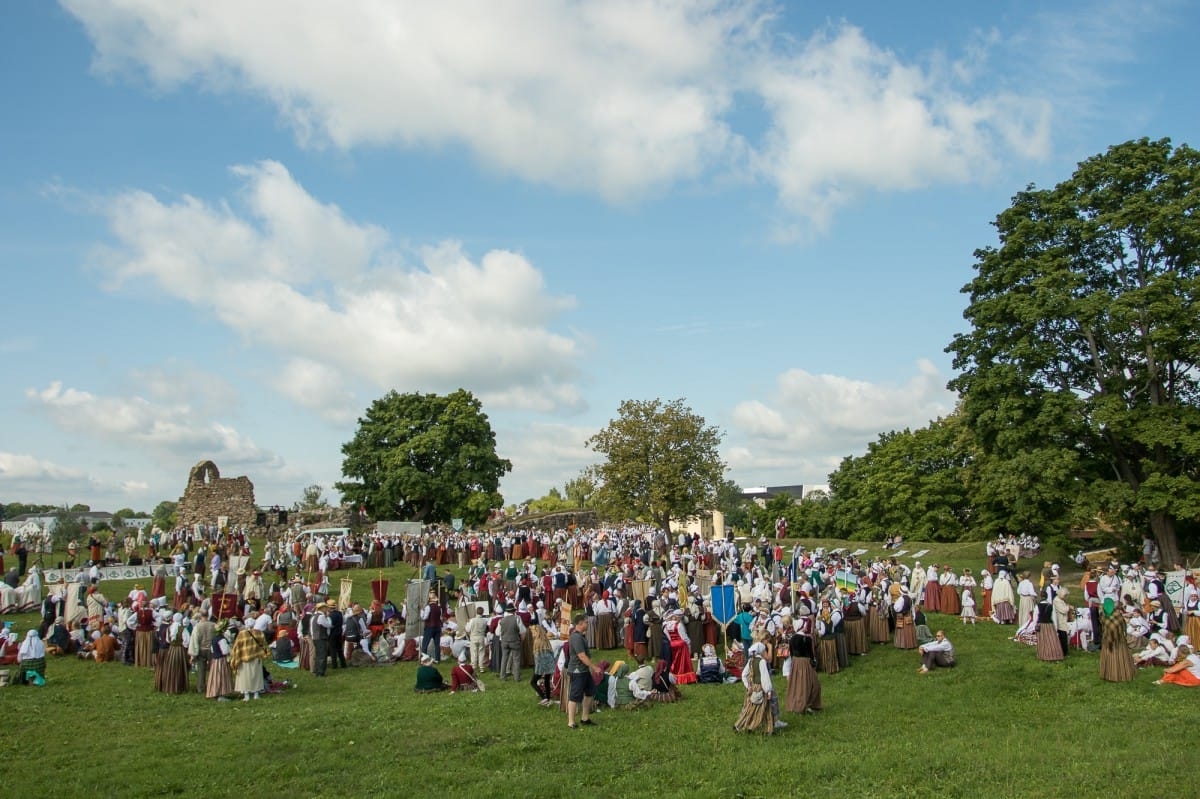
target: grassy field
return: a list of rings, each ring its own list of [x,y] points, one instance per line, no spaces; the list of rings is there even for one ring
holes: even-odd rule
[[[963,628],[958,620],[934,614],[930,626],[943,626],[958,650],[959,668],[918,676],[918,655],[879,645],[840,674],[822,677],[825,712],[803,717],[784,714],[791,727],[770,738],[732,733],[743,695],[740,685],[686,686],[682,702],[635,711],[603,711],[596,727],[570,731],[558,710],[539,707],[529,686],[490,680],[484,694],[413,695],[415,664],[332,671],[324,681],[290,670],[296,689],[252,703],[206,701],[197,695],[167,696],[153,692],[150,670],[60,658],[49,662],[46,688],[0,688],[3,732],[0,741],[5,796],[396,796],[415,791],[440,796],[774,796],[814,791],[863,796],[1022,797],[1167,795],[1170,778],[1187,773],[1197,760],[1189,744],[1197,699],[1182,688],[1152,686],[1159,670],[1144,672],[1131,684],[1102,684],[1096,655],[1074,653],[1064,663],[1040,663],[1032,648],[1007,641],[1013,629],[987,624]],[[984,564],[981,545],[934,545],[928,559],[976,569]],[[411,567],[391,569],[392,598],[399,598]],[[355,598],[367,598],[373,572],[355,571],[356,577]],[[130,586],[115,582],[102,586],[110,597],[123,595]],[[22,632],[37,620],[27,613],[15,619]]]

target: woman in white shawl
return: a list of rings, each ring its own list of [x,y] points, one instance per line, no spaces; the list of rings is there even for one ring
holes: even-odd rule
[[[1014,596],[1013,587],[1006,571],[1001,569],[993,583],[991,600],[992,604],[992,619],[998,624],[1012,624],[1016,619],[1016,612],[1014,606]],[[1022,620],[1023,623],[1028,620]]]
[[[45,646],[36,628],[32,628],[27,631],[26,636],[19,648],[17,658],[17,665],[16,684],[26,684],[30,682],[36,685],[44,685],[45,677],[46,652]]]
[[[746,693],[743,709],[734,725],[735,732],[755,732],[763,734],[773,734],[776,729],[786,727],[786,723],[778,720],[778,706],[773,687],[769,667],[764,657],[766,650],[765,645],[757,641],[748,649],[748,661],[743,671],[742,680]]]
[[[1021,578],[1016,591],[1018,599],[1018,606],[1017,619],[1019,624],[1024,624],[1031,615],[1036,617],[1036,608],[1038,591],[1031,579],[1029,571],[1021,572]]]

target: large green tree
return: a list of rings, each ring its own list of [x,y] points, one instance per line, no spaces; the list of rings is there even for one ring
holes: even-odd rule
[[[663,529],[669,529],[670,520],[691,518],[714,508],[726,469],[717,450],[723,434],[678,399],[667,402],[656,399],[647,401],[626,400],[620,406],[617,417],[587,441],[589,447],[607,458],[593,468],[601,506],[607,510],[654,522]]]
[[[470,524],[485,522],[489,509],[503,505],[498,489],[500,477],[512,470],[511,462],[497,456],[495,435],[480,402],[468,391],[461,389],[447,395],[391,392],[373,402],[359,422],[354,438],[342,446],[344,480],[335,484],[345,500],[364,507],[373,518],[424,521],[446,521],[460,516]]]
[[[925,428],[886,433],[870,444],[863,456],[847,456],[830,478],[832,524],[837,537],[859,540],[879,540],[895,532],[919,540],[961,541],[971,536],[971,507],[967,489],[966,470],[971,461],[970,440],[962,435],[961,421],[957,414],[932,422]]]
[[[1200,153],[1185,145],[1173,148],[1169,140],[1141,140],[1120,144],[1080,164],[1073,176],[1051,189],[1022,191],[996,219],[1000,245],[977,250],[976,276],[963,290],[971,298],[964,315],[972,327],[949,346],[961,375],[949,384],[963,395],[964,412],[986,454],[1013,462],[1007,473],[1016,489],[1048,478],[1060,486],[1079,485],[1081,495],[1103,495],[1111,509],[1151,529],[1166,563],[1179,560],[1177,519],[1195,519],[1200,512],[1200,415],[1198,390],[1200,342]]]

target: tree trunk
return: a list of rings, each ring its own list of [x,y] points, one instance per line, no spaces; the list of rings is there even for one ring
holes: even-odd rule
[[[1151,529],[1158,544],[1160,563],[1164,569],[1170,569],[1182,562],[1175,529],[1173,516],[1163,511],[1156,511],[1151,513],[1149,518]]]

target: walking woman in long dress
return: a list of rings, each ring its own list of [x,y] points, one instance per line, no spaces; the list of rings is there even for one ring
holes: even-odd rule
[[[1132,681],[1136,675],[1137,669],[1126,640],[1126,622],[1122,613],[1116,609],[1115,602],[1110,597],[1105,599],[1103,606],[1104,618],[1102,625],[1102,639],[1100,657],[1100,676],[1103,681],[1122,682]]]
[[[263,672],[262,661],[270,657],[270,651],[261,632],[250,628],[243,628],[236,638],[229,657],[229,664],[234,676],[234,689],[243,695],[243,701],[249,701],[252,697],[257,699],[265,689],[265,681]]]
[[[736,732],[752,732],[769,735],[778,727],[786,726],[784,722],[778,721],[774,707],[774,690],[769,668],[764,658],[766,647],[762,642],[755,642],[748,650],[748,661],[742,675],[742,681],[746,691],[743,707],[734,726]]]

